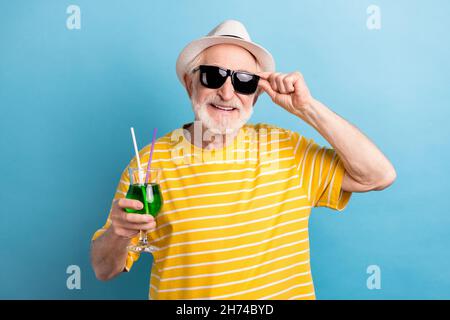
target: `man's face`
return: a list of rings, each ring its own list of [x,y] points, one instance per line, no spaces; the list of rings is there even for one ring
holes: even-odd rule
[[[253,105],[256,94],[246,95],[235,92],[229,76],[223,86],[217,89],[210,89],[205,87],[200,83],[198,71],[191,75],[189,82],[192,81],[191,85],[191,100],[196,120],[200,120],[205,127],[215,134],[223,134],[235,132],[241,128],[248,120],[251,116],[253,111]],[[238,46],[227,44],[221,44],[207,48],[203,53],[203,57],[199,64],[208,65],[214,65],[226,69],[246,71],[253,73],[257,73],[257,67],[255,58],[246,50]],[[224,107],[232,107],[236,109],[230,111],[221,110],[215,106]]]

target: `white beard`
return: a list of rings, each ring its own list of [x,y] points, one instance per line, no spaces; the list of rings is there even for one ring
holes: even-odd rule
[[[230,134],[236,132],[245,125],[252,115],[253,111],[253,107],[249,108],[249,111],[245,111],[240,101],[236,101],[237,98],[231,102],[225,103],[219,98],[217,96],[213,97],[208,97],[200,104],[196,99],[196,91],[194,88],[191,101],[193,109],[196,119],[201,121],[204,126],[213,134]],[[228,117],[223,117],[217,121],[212,118],[208,113],[207,107],[210,103],[222,105],[231,106],[238,108],[239,116],[238,120]]]

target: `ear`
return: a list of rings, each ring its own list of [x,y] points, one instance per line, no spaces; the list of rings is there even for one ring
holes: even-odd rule
[[[189,77],[186,73],[184,76],[184,81],[186,86],[185,87],[189,96],[190,99],[192,95],[192,81],[191,77]]]

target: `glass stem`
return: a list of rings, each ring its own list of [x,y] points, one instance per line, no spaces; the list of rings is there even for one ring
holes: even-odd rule
[[[147,236],[146,231],[140,230],[139,238],[139,242],[142,243],[147,244]]]

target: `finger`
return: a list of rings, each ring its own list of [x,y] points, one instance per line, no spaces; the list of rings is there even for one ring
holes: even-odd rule
[[[127,208],[132,209],[139,210],[143,208],[143,205],[141,201],[137,200],[122,198],[116,202],[119,207],[123,209]]]
[[[273,73],[268,79],[269,82],[271,86],[274,91],[279,92],[279,90],[276,79],[279,74],[280,73]]]
[[[141,224],[149,223],[153,221],[155,221],[154,220],[153,216],[145,214],[140,214],[126,213],[125,218],[125,219],[128,223]]]
[[[283,83],[285,88],[287,92],[287,93],[291,93],[295,91],[294,84],[294,78],[291,74],[283,79]]]
[[[130,230],[145,230],[143,231],[151,230],[156,228],[156,222],[151,222],[149,223],[142,223],[140,224],[128,223],[121,225],[121,229],[122,228]]]
[[[260,78],[258,85],[260,87],[270,96],[272,100],[275,99],[275,98],[277,94],[272,88],[270,84],[267,80],[261,79]]]
[[[284,85],[284,81],[285,75],[281,74],[280,75],[276,77],[276,81],[279,93],[286,94],[287,92],[287,91]]]
[[[295,90],[299,90],[303,87],[307,85],[306,84],[304,80],[303,76],[300,72],[296,71],[298,72],[294,72],[295,80],[293,81],[293,85]]]
[[[145,231],[151,231],[155,229],[156,228],[156,224],[154,221],[153,223],[149,223],[141,225],[139,229]]]

